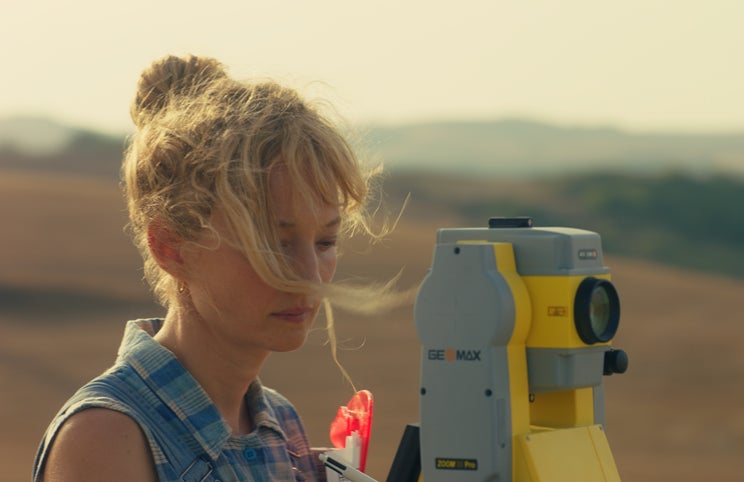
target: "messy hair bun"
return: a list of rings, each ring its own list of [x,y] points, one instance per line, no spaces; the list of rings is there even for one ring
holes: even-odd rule
[[[161,112],[175,99],[185,97],[193,97],[205,89],[212,81],[228,77],[224,67],[217,60],[210,58],[198,57],[191,55],[183,58],[171,55],[155,62],[143,72],[138,83],[136,94],[131,106],[130,114],[136,126],[141,129],[152,117]]]

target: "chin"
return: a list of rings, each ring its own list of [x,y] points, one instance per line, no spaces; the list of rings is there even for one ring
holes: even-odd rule
[[[288,337],[275,344],[271,351],[279,353],[295,351],[299,349],[304,345],[307,338],[306,333],[305,336],[294,338],[296,337]]]

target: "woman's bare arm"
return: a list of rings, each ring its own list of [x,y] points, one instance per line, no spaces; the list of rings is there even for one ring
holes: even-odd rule
[[[95,481],[122,482],[140,481],[145,482],[158,482],[151,453],[146,439],[138,424],[130,417],[122,413],[107,409],[91,408],[73,415],[61,428],[52,445],[44,470],[43,482],[91,482]]]

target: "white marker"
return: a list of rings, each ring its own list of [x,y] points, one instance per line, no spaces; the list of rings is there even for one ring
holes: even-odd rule
[[[324,454],[319,454],[319,458],[323,462],[325,466],[336,472],[347,479],[352,482],[377,482],[377,481],[364,473],[350,466],[348,466]]]

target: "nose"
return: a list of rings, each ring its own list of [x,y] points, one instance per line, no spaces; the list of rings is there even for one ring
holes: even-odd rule
[[[314,244],[308,247],[297,248],[294,258],[295,270],[302,280],[320,283],[324,280],[321,273],[321,265],[318,254],[314,248]]]

